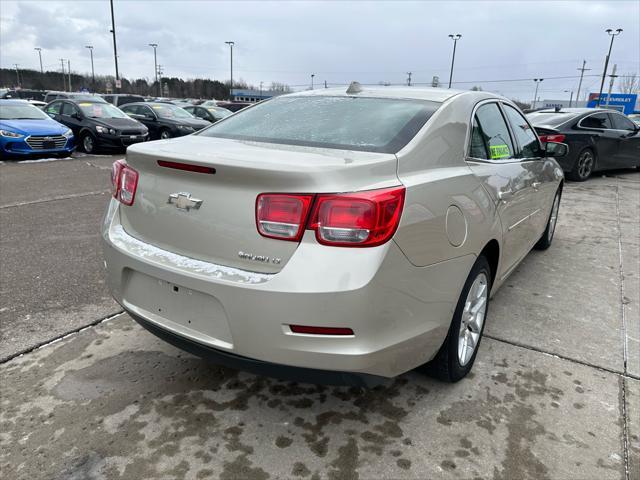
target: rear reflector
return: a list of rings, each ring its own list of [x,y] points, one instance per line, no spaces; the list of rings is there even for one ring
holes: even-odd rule
[[[112,165],[111,176],[112,187],[111,189],[113,197],[125,205],[130,206],[134,203],[137,187],[139,175],[138,172],[129,166],[122,160],[118,160]]]
[[[565,139],[565,135],[561,134],[547,134],[545,135],[540,135],[539,137],[541,142],[557,142],[562,143]]]
[[[162,167],[193,172],[209,174],[216,174],[216,169],[212,167],[203,166],[184,163],[168,161],[158,160],[157,164]]]
[[[354,335],[354,331],[350,328],[336,327],[320,327],[312,326],[292,325],[288,325],[293,333],[305,334],[320,335]]]
[[[300,241],[305,228],[306,223],[313,198],[313,195],[275,194],[260,194],[257,199],[256,204],[256,218],[257,228],[260,234],[266,237],[291,241]]]

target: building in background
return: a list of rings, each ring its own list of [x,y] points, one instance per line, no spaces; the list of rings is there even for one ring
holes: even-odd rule
[[[231,100],[233,101],[255,103],[264,100],[277,96],[281,95],[286,92],[278,91],[265,90],[243,89],[232,89]]]
[[[567,99],[562,100],[556,99],[544,99],[542,100],[538,100],[536,108],[546,109],[559,107],[560,108],[569,108],[567,107],[576,108],[583,108],[587,106],[587,101],[579,101],[573,100],[570,106],[570,101]]]

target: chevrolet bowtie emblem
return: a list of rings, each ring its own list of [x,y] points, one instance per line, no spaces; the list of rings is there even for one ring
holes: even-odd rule
[[[168,204],[175,204],[177,208],[188,211],[191,209],[199,209],[204,200],[192,198],[190,193],[186,192],[180,192],[178,193],[174,193],[169,195]]]

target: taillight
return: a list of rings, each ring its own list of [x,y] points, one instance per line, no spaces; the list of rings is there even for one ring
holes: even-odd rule
[[[387,242],[394,234],[398,226],[402,211],[405,193],[405,187],[393,187],[393,188],[344,194],[318,195],[308,228],[315,230],[318,242],[325,245],[360,247],[367,247],[380,245]]]
[[[125,205],[130,206],[134,203],[139,176],[138,172],[128,165],[122,160],[118,160],[113,164],[111,172],[112,192],[113,197],[115,198]]]
[[[548,142],[557,142],[562,143],[565,139],[565,135],[561,134],[542,134],[544,135],[539,135],[540,141],[545,143]]]
[[[275,194],[262,194],[258,196],[256,203],[256,221],[258,230],[260,234],[266,237],[291,241],[300,241],[303,234],[306,223],[313,198],[313,195]]]
[[[398,227],[403,207],[405,192],[405,187],[392,188],[341,194],[298,195],[282,194],[262,194],[258,196],[256,207],[256,219],[259,233],[265,237],[296,241],[301,240],[305,227],[314,231],[318,242],[324,245],[354,247],[368,247],[380,245],[387,242],[393,235]]]

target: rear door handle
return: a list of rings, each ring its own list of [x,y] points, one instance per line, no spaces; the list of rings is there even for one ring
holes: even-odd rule
[[[533,188],[537,190],[542,184],[541,182],[533,182],[532,185]]]
[[[501,201],[505,202],[511,198],[513,197],[513,191],[511,190],[505,190],[503,191],[498,191],[498,197]]]

